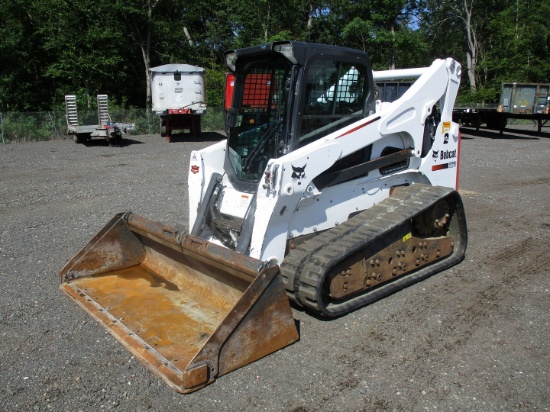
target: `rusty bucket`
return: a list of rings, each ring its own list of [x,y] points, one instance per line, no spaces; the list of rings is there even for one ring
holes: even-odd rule
[[[257,260],[193,236],[181,234],[174,229],[129,212],[117,214],[60,272],[62,290],[99,322],[139,360],[177,391],[187,393],[201,388],[223,375],[297,341],[299,337],[277,266],[270,267]]]

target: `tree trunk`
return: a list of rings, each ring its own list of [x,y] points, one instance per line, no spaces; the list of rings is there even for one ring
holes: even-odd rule
[[[145,45],[141,44],[141,49],[145,68],[146,88],[146,109],[149,110],[151,106],[151,85],[150,64],[151,44],[153,24],[153,10],[157,5],[160,0],[147,0],[147,29],[146,34]]]
[[[308,6],[308,11],[307,24],[307,28],[308,30],[311,29],[313,22],[313,15],[314,7],[313,3],[310,2]]]
[[[145,68],[146,88],[146,108],[147,112],[150,108],[152,99],[151,94],[151,86],[150,63],[150,51],[146,50],[146,47],[141,47],[142,54]]]
[[[190,46],[193,46],[193,42],[188,30],[187,27],[183,27],[184,33],[184,34],[186,37]]]
[[[477,86],[476,81],[476,73],[478,57],[477,52],[478,46],[474,28],[472,23],[473,7],[474,0],[468,5],[468,0],[463,0],[464,11],[463,18],[464,27],[466,39],[466,48],[467,70],[470,87],[471,90],[476,90]]]
[[[268,39],[270,21],[270,4],[268,1],[267,7],[266,20],[264,28],[264,42],[267,43]]]
[[[392,40],[391,43],[389,61],[389,69],[391,70],[395,70],[395,56],[396,50],[395,41],[396,43],[395,36],[395,29],[393,25],[391,27]]]

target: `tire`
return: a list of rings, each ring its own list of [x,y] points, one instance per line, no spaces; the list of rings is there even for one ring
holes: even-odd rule
[[[74,135],[73,136],[74,142],[78,144],[82,144],[86,142],[87,138],[88,137],[84,134],[82,133],[78,133]]]
[[[122,139],[120,136],[114,135],[107,139],[109,147],[110,146],[120,146],[122,141]]]
[[[193,116],[192,119],[191,133],[193,137],[200,137],[201,133],[201,116]]]
[[[490,129],[499,130],[504,130],[507,124],[507,118],[503,116],[501,117],[497,117],[489,116],[486,120],[487,127]]]

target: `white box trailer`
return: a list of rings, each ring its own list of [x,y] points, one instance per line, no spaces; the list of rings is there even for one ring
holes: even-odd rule
[[[172,131],[188,129],[194,137],[201,134],[201,116],[206,112],[204,72],[203,68],[187,64],[167,64],[150,69],[151,79],[152,111],[160,117],[160,133],[162,137],[167,137],[170,141]]]

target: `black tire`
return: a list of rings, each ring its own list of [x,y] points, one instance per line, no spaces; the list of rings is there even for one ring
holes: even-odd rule
[[[507,118],[503,116],[489,116],[486,120],[487,127],[490,129],[497,130],[504,130],[507,124]]]
[[[121,136],[113,135],[107,139],[109,146],[121,146],[122,142],[122,138]]]
[[[87,138],[86,134],[80,133],[76,133],[78,134],[73,135],[74,142],[78,144],[82,144],[86,142]]]
[[[200,137],[201,133],[201,116],[193,116],[192,120],[191,133],[193,137]]]

